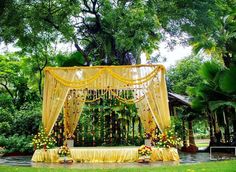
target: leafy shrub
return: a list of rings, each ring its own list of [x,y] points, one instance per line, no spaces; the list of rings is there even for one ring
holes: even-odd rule
[[[11,112],[7,109],[0,108],[0,133],[3,135],[9,135],[10,133],[13,122],[13,116]]]
[[[13,109],[14,107],[12,98],[8,95],[3,93],[0,93],[0,107],[1,107],[5,109]]]
[[[11,127],[9,123],[7,122],[1,122],[0,125],[0,133],[2,133],[2,135],[6,135],[10,133],[11,129]]]
[[[7,122],[12,123],[13,121],[13,117],[12,112],[11,112],[8,110],[1,108],[0,109],[0,121],[3,122]]]
[[[1,136],[0,137],[0,147],[5,147],[5,153],[21,152],[22,153],[32,153],[33,151],[31,143],[32,137],[33,136],[29,136],[19,135],[15,134],[15,135],[9,137]]]
[[[37,133],[39,126],[41,122],[41,104],[39,103],[35,103],[36,102],[29,104],[30,103],[25,104],[20,110],[15,112],[16,113],[14,123],[12,130],[12,133],[15,133],[21,135],[33,135]]]
[[[5,136],[1,135],[0,136],[0,147],[5,147],[3,146],[7,145],[7,140]]]

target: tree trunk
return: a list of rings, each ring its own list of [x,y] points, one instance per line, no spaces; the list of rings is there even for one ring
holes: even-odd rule
[[[42,95],[42,76],[43,78],[42,74],[42,70],[40,68],[39,70],[39,77],[38,86],[40,98],[44,97]]]
[[[0,85],[1,85],[6,89],[7,93],[11,96],[13,104],[15,104],[15,98],[13,94],[7,86],[7,84],[0,83]]]
[[[48,58],[49,57],[45,56],[45,60],[43,65],[41,68],[40,63],[39,56],[36,56],[36,59],[39,73],[39,77],[38,86],[40,98],[44,97],[42,95],[42,86],[43,72],[44,68],[47,66],[48,62]]]
[[[186,120],[182,119],[182,128],[183,136],[182,134],[183,144],[183,148],[181,149],[186,149],[188,147],[186,134],[188,134],[186,132],[185,121]]]
[[[230,137],[229,124],[229,119],[230,118],[226,117],[226,121],[225,130],[225,142],[228,143],[230,142]]]
[[[141,128],[141,119],[139,117],[139,123],[138,128],[139,134],[139,138],[141,138],[142,129]]]
[[[135,129],[135,117],[132,117],[132,143],[134,146],[134,140],[135,132],[134,127]]]
[[[192,146],[196,146],[194,138],[193,130],[192,125],[192,120],[190,120],[188,121],[189,133],[189,145]]]
[[[233,120],[233,129],[234,133],[233,138],[231,145],[232,145],[236,146],[236,120]],[[234,115],[236,115],[235,113]]]
[[[209,146],[215,145],[214,144],[214,140],[213,127],[211,115],[209,112],[207,113],[208,119],[209,128],[210,132],[209,130],[210,134],[210,141]]]

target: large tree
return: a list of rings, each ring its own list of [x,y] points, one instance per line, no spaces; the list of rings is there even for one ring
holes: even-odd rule
[[[48,0],[41,0],[37,1],[27,0],[18,1],[14,0],[10,1],[6,0],[2,0],[0,18],[0,38],[7,42],[16,41],[20,47],[31,47],[42,41],[55,42],[57,39],[65,42],[73,42],[77,51],[83,54],[88,65],[92,61],[96,60],[98,64],[120,64],[139,63],[139,56],[141,51],[150,53],[153,49],[157,49],[157,44],[160,39],[171,40],[174,44],[176,40],[191,43],[197,52],[203,50],[223,59],[225,66],[229,67],[231,63],[235,63],[235,55],[232,55],[235,50],[234,46],[235,42],[235,14],[236,4],[235,0],[180,0],[171,0],[167,1],[161,0],[138,0],[134,1],[130,0],[116,0],[112,1],[108,0],[62,0],[58,1]],[[166,33],[171,36],[165,37]]]
[[[195,87],[200,83],[202,82],[202,79],[198,73],[198,72],[202,65],[204,61],[204,58],[200,56],[196,56],[192,55],[180,61],[175,65],[170,67],[167,71],[167,78],[168,87],[169,91],[184,95],[186,96],[188,94],[188,90]],[[187,150],[191,152],[192,152],[196,151],[196,147],[194,138],[193,129],[193,120],[200,119],[201,115],[200,113],[196,113],[189,107],[187,107],[183,105],[177,109],[178,117],[178,118],[182,119],[183,137],[184,144],[183,146],[183,150]],[[189,147],[187,148],[186,134],[185,129],[185,124],[186,120],[188,123]]]
[[[171,91],[179,94],[186,95],[189,87],[194,87],[199,83],[202,81],[201,77],[199,76],[198,71],[203,63],[204,59],[204,58],[199,55],[200,56],[196,56],[192,55],[178,62],[177,63],[177,64],[170,67],[167,71],[167,79],[168,87],[169,91]]]
[[[236,34],[236,1],[234,0],[171,0],[167,2],[157,0],[154,2],[158,3],[157,8],[157,12],[162,15],[160,22],[165,31],[166,31],[172,36],[176,36],[181,38],[181,32],[182,34],[182,38],[188,38],[183,40],[183,42],[188,41],[193,47],[196,52],[198,52],[202,50],[210,54],[215,57],[222,59],[226,67],[230,67],[232,63],[235,63],[236,59],[235,55],[232,54],[235,52]]]
[[[141,50],[149,53],[156,47],[160,37],[160,29],[159,20],[155,12],[154,6],[150,5],[149,1],[126,1],[92,0],[86,1],[66,0],[54,1],[50,0],[30,1],[6,1],[2,7],[3,11],[0,15],[0,37],[6,42],[16,41],[16,44],[24,48],[35,46],[40,42],[54,42],[58,39],[65,42],[73,42],[77,51],[83,54],[85,60],[88,64],[95,60],[101,64],[122,64],[139,63]]]

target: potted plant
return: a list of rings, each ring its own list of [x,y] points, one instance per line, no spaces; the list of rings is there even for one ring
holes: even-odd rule
[[[138,150],[139,157],[138,162],[150,162],[150,157],[152,153],[152,150],[150,146],[142,145]]]
[[[58,150],[58,154],[60,158],[59,157],[59,162],[62,163],[72,163],[73,161],[71,157],[71,155],[69,147],[66,145],[61,146]]]

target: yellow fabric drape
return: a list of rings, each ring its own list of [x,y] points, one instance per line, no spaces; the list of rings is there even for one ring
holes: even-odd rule
[[[67,137],[68,137],[72,136],[75,130],[81,114],[83,109],[84,103],[85,103],[84,101],[80,101],[82,98],[82,100],[86,99],[87,93],[87,91],[85,90],[80,90],[78,91],[70,91],[70,94],[68,94],[64,104],[64,121],[65,133]]]
[[[153,119],[153,115],[152,115],[149,107],[146,101],[146,99],[145,99],[137,103],[136,104],[136,105],[140,119],[146,133],[150,133],[151,134],[155,130],[157,125],[156,124],[154,120]]]
[[[44,93],[43,102],[43,114],[42,119],[45,130],[46,133],[50,133],[56,121],[64,103],[68,92],[69,88],[60,83],[46,70],[45,73]],[[67,78],[72,81],[74,78],[75,72],[70,70],[65,70],[61,71],[58,71],[58,75],[59,74],[62,76]]]
[[[107,97],[113,97],[124,103],[137,103],[140,108],[140,114],[142,122],[145,123],[144,121],[147,117],[149,122],[151,120],[152,126],[153,128],[153,119],[161,131],[170,126],[170,120],[167,95],[166,85],[164,76],[165,72],[164,66],[160,65],[136,65],[134,66],[106,66],[84,67],[73,67],[67,68],[49,67],[45,69],[45,84],[44,89],[43,112],[43,124],[46,129],[46,133],[50,133],[53,126],[66,99],[69,90],[76,89],[78,94],[79,98],[72,97],[71,101],[67,98],[67,102],[70,108],[65,109],[66,118],[65,125],[71,135],[74,130],[82,110],[83,103],[86,101],[80,98],[82,97],[85,90],[89,92],[91,90],[97,93],[101,93],[107,92],[109,96]],[[135,90],[134,94],[134,98],[128,98],[128,90]],[[98,100],[100,95],[95,95],[94,100]],[[143,111],[146,109],[148,104],[148,113]],[[139,102],[143,102],[140,107]],[[145,126],[151,128],[146,123]]]
[[[71,148],[70,150],[71,154],[71,158],[76,162],[130,162],[134,162],[138,160],[138,148],[136,147],[109,147],[103,148],[105,147],[92,148],[84,147],[82,148]],[[152,148],[151,162],[152,161],[178,161],[179,157],[177,149],[173,148]],[[58,149],[50,149],[46,151],[42,150],[36,150],[32,158],[33,163],[34,162],[57,162],[59,161],[59,157],[57,153]]]
[[[170,127],[170,118],[168,104],[168,98],[165,80],[163,71],[161,71],[159,80],[155,79],[153,81],[149,86],[146,93],[146,99],[151,112],[157,125],[161,132],[164,131],[165,128]]]

